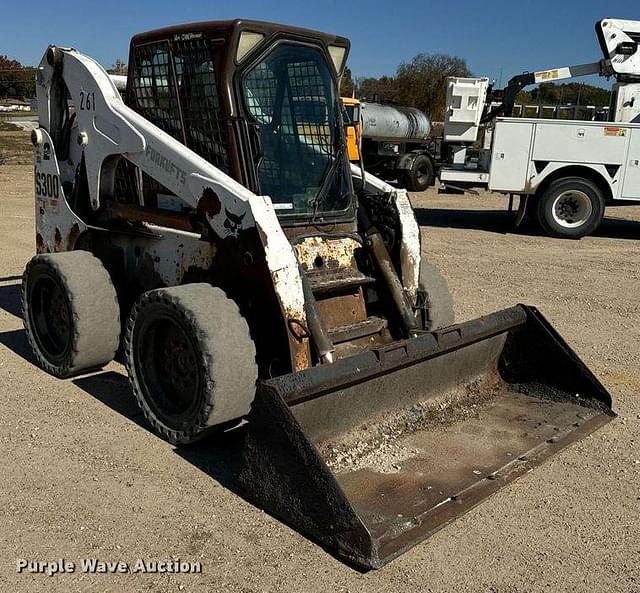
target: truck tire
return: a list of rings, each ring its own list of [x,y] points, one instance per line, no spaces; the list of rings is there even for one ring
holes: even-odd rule
[[[221,289],[202,283],[147,291],[135,303],[127,323],[124,342],[125,362],[134,395],[148,422],[157,434],[174,444],[184,444],[196,441],[213,427],[227,426],[247,414],[254,397],[258,373],[255,347],[246,321],[233,300],[229,299]]]
[[[540,225],[549,235],[554,237],[578,239],[591,233],[598,227],[604,215],[605,205],[603,194],[596,184],[587,179],[579,177],[566,177],[552,182],[539,198],[537,206],[537,218]]]
[[[115,289],[108,273],[100,261],[86,250],[36,255],[27,264],[23,277],[21,290],[23,321],[27,337],[39,365],[54,376],[64,378],[102,367],[112,360],[119,345],[120,329],[120,309]]]
[[[454,302],[446,280],[437,267],[433,264],[422,258],[420,266],[418,300],[416,309],[421,328],[425,330],[433,330],[452,325],[455,319],[454,310]]]
[[[411,168],[405,171],[403,182],[407,190],[415,192],[419,192],[424,191],[434,183],[434,168],[431,160],[427,155],[419,154],[413,161]]]

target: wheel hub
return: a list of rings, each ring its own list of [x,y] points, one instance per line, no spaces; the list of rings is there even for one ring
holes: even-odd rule
[[[575,228],[581,226],[587,222],[591,216],[593,209],[591,201],[588,195],[584,192],[576,190],[568,190],[558,195],[554,201],[552,208],[552,214],[556,223],[565,228]]]
[[[137,371],[142,382],[151,407],[160,420],[166,425],[178,429],[192,414],[197,413],[201,380],[201,374],[198,366],[194,342],[188,337],[188,331],[183,320],[168,311],[154,312],[142,327],[138,335],[135,348],[139,353],[137,363]]]
[[[63,357],[71,341],[71,321],[68,303],[62,289],[53,277],[45,273],[33,280],[30,314],[35,337],[39,345],[51,360],[57,360]]]

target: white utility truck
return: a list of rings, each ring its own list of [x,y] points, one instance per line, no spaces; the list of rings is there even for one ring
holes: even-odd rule
[[[640,202],[640,21],[604,19],[596,23],[596,30],[604,58],[595,63],[522,74],[513,78],[504,90],[492,92],[488,78],[449,78],[443,144],[445,156],[439,175],[443,189],[466,189],[478,187],[521,197],[516,221],[519,225],[526,213],[533,214],[545,231],[554,237],[579,238],[593,232],[601,222],[606,205]],[[517,93],[527,85],[593,74],[615,78],[609,122],[526,119],[504,116],[511,113]]]

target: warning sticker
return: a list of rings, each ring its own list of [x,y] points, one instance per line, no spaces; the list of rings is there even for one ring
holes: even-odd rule
[[[604,135],[607,136],[616,136],[621,137],[626,136],[626,132],[627,132],[626,128],[614,127],[604,127]]]

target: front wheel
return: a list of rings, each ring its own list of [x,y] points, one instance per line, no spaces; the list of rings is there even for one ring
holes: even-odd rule
[[[221,289],[205,284],[191,284],[182,286],[153,290],[143,294],[136,303],[127,324],[125,339],[126,365],[132,390],[148,422],[159,435],[174,444],[187,443],[198,440],[212,427],[226,426],[247,414],[254,396],[257,377],[256,352],[247,323],[233,300],[229,299]]]
[[[578,177],[569,177],[553,181],[539,199],[537,206],[537,219],[543,229],[551,236],[562,238],[569,238],[578,239],[591,233],[598,227],[604,215],[605,203],[601,190],[590,180]]]

